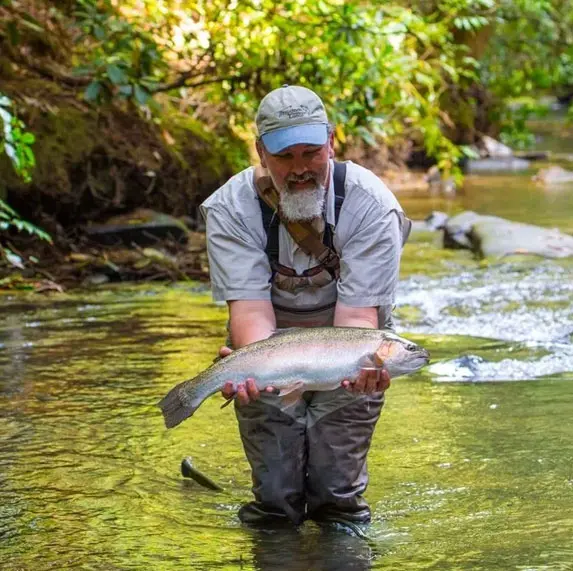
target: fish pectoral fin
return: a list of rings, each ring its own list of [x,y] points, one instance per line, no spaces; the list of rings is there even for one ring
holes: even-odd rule
[[[282,402],[286,405],[289,406],[298,400],[304,391],[304,381],[296,381],[291,385],[282,388],[278,394],[278,396],[282,398]]]
[[[364,355],[358,362],[358,365],[361,370],[380,370],[384,368],[384,362],[376,353]]]

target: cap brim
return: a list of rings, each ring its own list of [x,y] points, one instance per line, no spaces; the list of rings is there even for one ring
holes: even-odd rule
[[[299,144],[318,145],[324,145],[328,138],[328,130],[326,124],[307,124],[288,127],[272,131],[261,136],[261,138],[267,151],[272,154],[278,153],[291,146]]]

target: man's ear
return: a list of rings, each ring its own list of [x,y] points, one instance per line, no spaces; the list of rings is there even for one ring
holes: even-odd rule
[[[263,143],[259,140],[257,140],[256,145],[256,149],[259,156],[262,167],[265,168],[267,167],[265,156],[265,149]]]
[[[333,159],[335,155],[334,148],[334,130],[333,128],[330,132],[329,137],[329,148],[328,155],[330,159]]]

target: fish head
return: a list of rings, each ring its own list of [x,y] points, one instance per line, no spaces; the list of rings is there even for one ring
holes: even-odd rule
[[[383,367],[388,371],[391,377],[412,373],[418,370],[429,363],[430,354],[427,350],[409,340],[388,332],[383,332],[383,337],[381,342],[374,354],[375,365]]]

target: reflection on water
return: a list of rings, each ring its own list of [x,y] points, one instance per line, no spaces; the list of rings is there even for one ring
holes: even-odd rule
[[[365,571],[370,570],[375,559],[375,553],[371,545],[362,539],[348,535],[332,532],[321,532],[314,529],[310,532],[300,531],[283,531],[277,532],[253,532],[252,541],[253,567],[258,571],[306,571],[310,569],[314,571]]]

